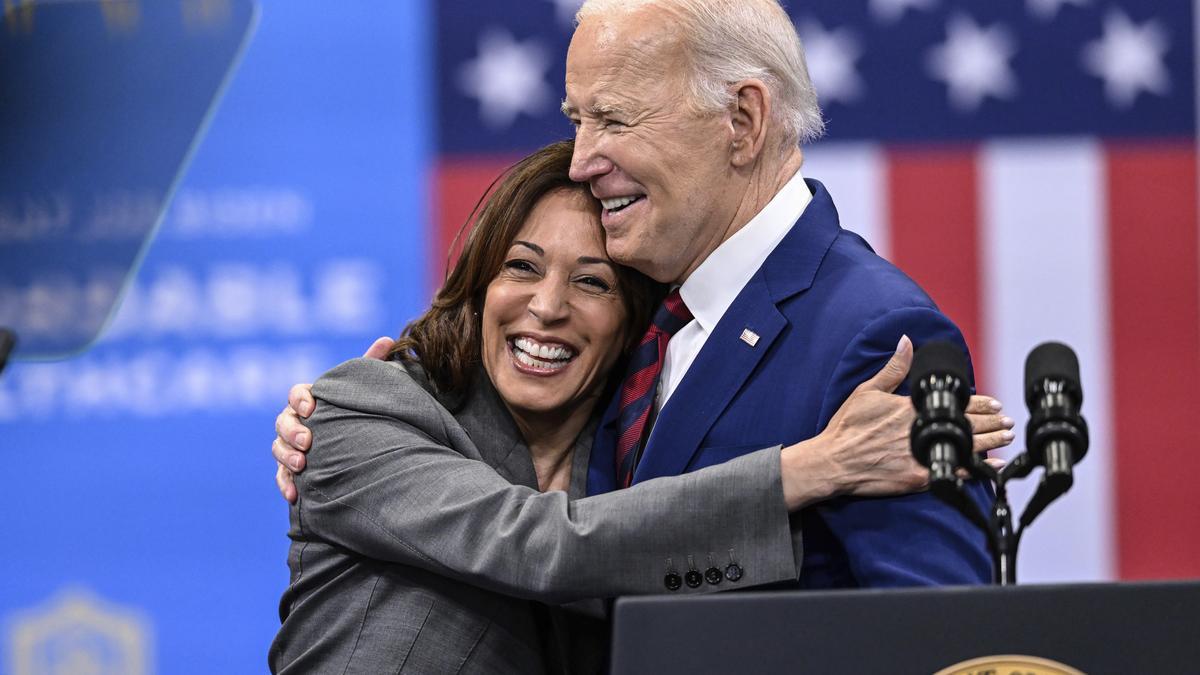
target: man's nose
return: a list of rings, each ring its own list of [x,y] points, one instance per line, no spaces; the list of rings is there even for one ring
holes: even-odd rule
[[[538,283],[529,302],[528,311],[543,324],[549,325],[562,321],[567,317],[569,310],[565,283],[551,276],[547,276]]]
[[[578,182],[587,182],[593,178],[606,174],[612,170],[612,163],[602,154],[598,152],[596,133],[589,128],[589,124],[585,121],[576,127],[575,142],[569,173],[571,180]]]

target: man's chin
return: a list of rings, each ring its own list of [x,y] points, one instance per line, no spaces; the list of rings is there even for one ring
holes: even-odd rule
[[[640,270],[641,265],[648,262],[648,257],[646,247],[638,245],[628,237],[621,237],[607,236],[605,243],[606,251],[611,259],[618,264],[634,268]]]
[[[606,233],[605,247],[608,255],[616,263],[633,269],[657,281],[665,283],[674,281],[675,270],[669,268],[675,259],[665,260],[662,254],[666,252],[662,246],[657,247],[629,236],[614,235]]]

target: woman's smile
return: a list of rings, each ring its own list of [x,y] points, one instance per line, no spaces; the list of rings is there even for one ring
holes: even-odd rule
[[[540,340],[531,336],[520,336],[509,339],[508,343],[514,366],[520,372],[539,377],[553,376],[563,373],[575,359],[578,353],[574,348],[559,342]]]

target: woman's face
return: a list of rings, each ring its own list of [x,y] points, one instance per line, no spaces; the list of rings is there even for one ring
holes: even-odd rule
[[[576,190],[558,190],[543,197],[536,205],[507,252],[502,268],[487,288],[482,314],[483,364],[503,400],[513,412],[569,414],[598,394],[626,339],[626,307],[617,289],[617,274],[604,249],[598,215],[593,205]]]

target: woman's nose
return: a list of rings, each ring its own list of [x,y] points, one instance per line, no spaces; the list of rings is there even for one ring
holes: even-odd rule
[[[528,306],[529,311],[543,324],[551,324],[565,319],[568,312],[568,305],[566,295],[566,285],[548,276],[537,284]]]

